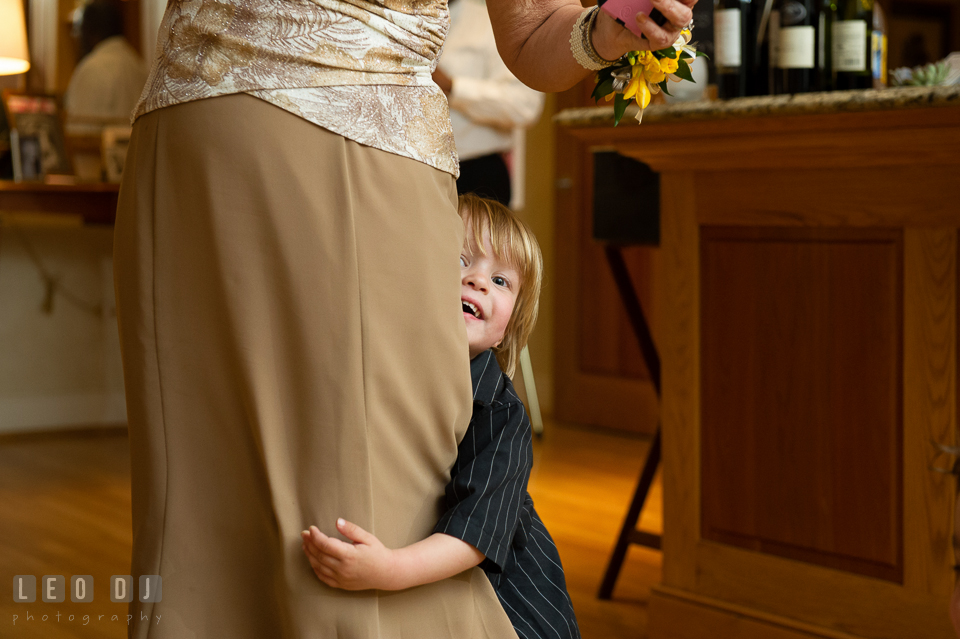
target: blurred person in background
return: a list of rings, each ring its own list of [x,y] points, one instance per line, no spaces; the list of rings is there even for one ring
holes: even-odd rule
[[[544,101],[543,94],[527,87],[510,72],[499,55],[492,26],[484,0],[449,0],[451,24],[442,55],[433,78],[448,97],[455,143],[460,160],[460,176],[457,182],[457,193],[475,193],[509,206],[512,198],[511,175],[504,155],[515,149],[515,130],[522,137],[522,130],[533,125],[540,117]],[[517,177],[522,180],[522,162],[513,166]]]
[[[103,126],[110,124],[128,125],[147,78],[147,71],[142,59],[123,35],[123,16],[118,2],[110,0],[94,0],[77,10],[74,18],[73,33],[78,45],[80,60],[71,78],[64,101],[67,118],[67,132],[72,135],[99,135]]]

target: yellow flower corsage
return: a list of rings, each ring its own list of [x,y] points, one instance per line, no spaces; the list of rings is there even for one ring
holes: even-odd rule
[[[690,43],[692,33],[688,28],[683,30],[677,40],[672,46],[656,51],[633,51],[626,54],[613,65],[600,71],[597,75],[593,97],[597,101],[601,98],[614,101],[615,125],[619,124],[628,104],[635,99],[640,109],[636,119],[640,122],[644,110],[649,104],[653,95],[663,90],[668,96],[667,81],[694,81],[689,65],[694,59],[706,55],[696,49],[696,43]]]

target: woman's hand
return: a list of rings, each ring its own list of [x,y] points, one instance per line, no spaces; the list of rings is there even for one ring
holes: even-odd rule
[[[325,535],[315,526],[301,533],[303,541],[302,547],[316,576],[328,586],[348,590],[364,590],[369,589],[392,590],[397,589],[394,580],[395,573],[392,569],[394,562],[393,551],[387,548],[373,535],[352,523],[338,518],[337,530],[354,543],[348,543]]]
[[[565,91],[591,73],[577,62],[571,50],[570,39],[574,28],[584,9],[580,0],[485,0],[502,59],[514,75],[529,87],[546,92]],[[650,0],[668,21],[660,27],[644,15],[638,22],[645,37],[641,39],[619,24],[602,10],[594,22],[591,40],[595,50],[603,58],[612,62],[631,50],[661,49],[673,44],[692,18],[692,8],[698,0]]]
[[[600,56],[611,61],[619,59],[625,53],[636,50],[659,50],[674,44],[683,28],[689,24],[693,17],[692,8],[698,0],[651,0],[653,7],[659,10],[668,21],[659,27],[654,21],[644,14],[637,14],[636,19],[645,38],[639,38],[632,32],[619,24],[612,16],[601,10],[597,16],[592,34],[592,41],[595,49]]]

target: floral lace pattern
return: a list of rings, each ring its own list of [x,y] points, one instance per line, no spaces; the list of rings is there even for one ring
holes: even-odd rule
[[[459,171],[458,162],[446,97],[439,88],[382,86],[345,86],[248,92],[253,95],[354,141],[402,156],[412,158],[457,176]]]
[[[458,167],[445,96],[431,79],[450,23],[445,0],[170,0],[161,27],[155,62],[133,118],[154,110],[198,99],[246,92],[357,142],[415,159],[456,175]]]

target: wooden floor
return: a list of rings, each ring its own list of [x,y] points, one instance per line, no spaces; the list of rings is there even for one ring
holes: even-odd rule
[[[42,603],[14,604],[9,590],[0,596],[0,636],[13,638],[126,637],[126,604],[111,604],[105,587],[111,575],[128,575],[131,538],[129,477],[130,469],[126,435],[121,431],[95,431],[91,433],[0,440],[0,572],[6,585],[19,575],[61,575],[92,575],[96,586],[94,603]],[[544,438],[535,445],[536,461],[530,487],[537,509],[558,544],[584,639],[645,638],[649,587],[660,579],[660,553],[632,548],[611,602],[595,599],[606,562],[628,505],[649,442],[634,437],[549,423]],[[661,519],[660,483],[656,482],[642,519],[642,527],[659,532]]]

